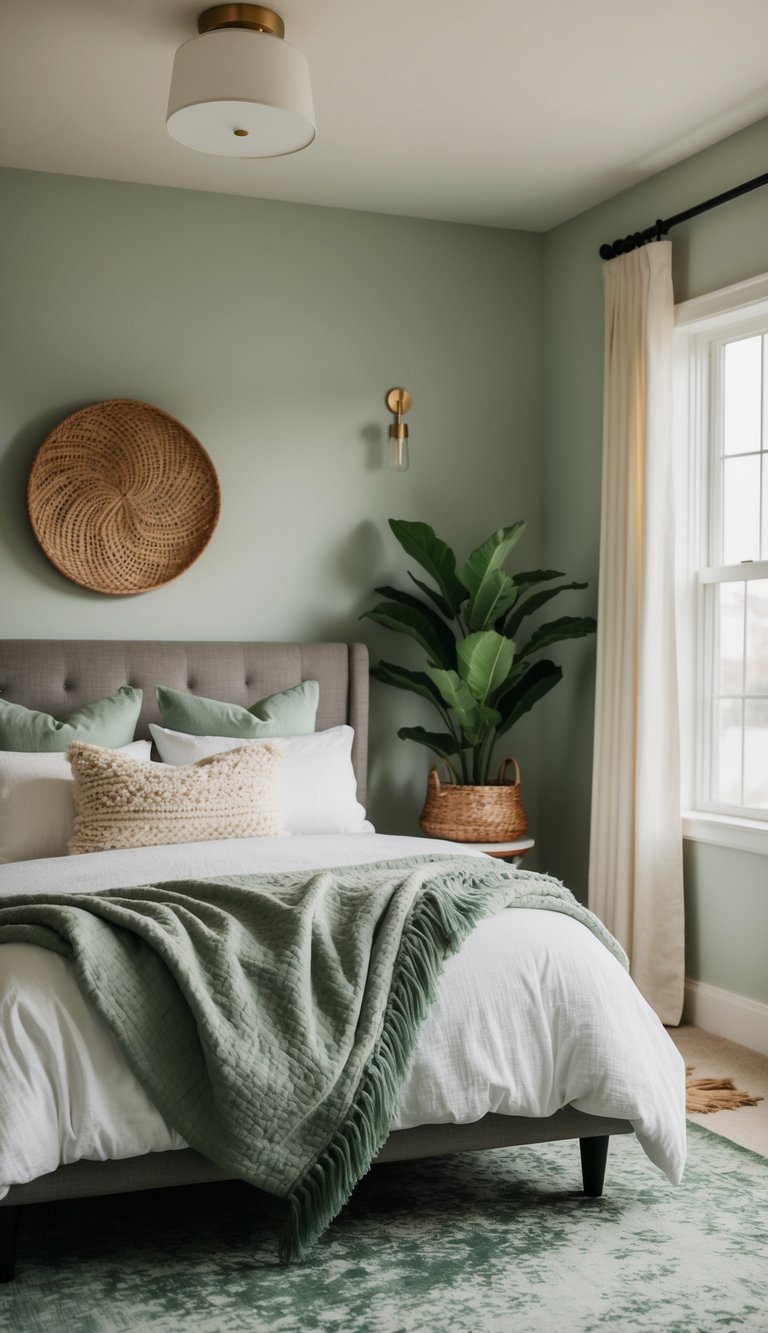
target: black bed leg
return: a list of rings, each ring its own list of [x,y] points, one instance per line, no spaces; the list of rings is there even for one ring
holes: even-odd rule
[[[15,1267],[16,1244],[18,1231],[19,1205],[9,1205],[0,1209],[0,1283],[7,1283],[13,1280]]]
[[[583,1184],[584,1193],[590,1197],[598,1197],[602,1196],[609,1142],[609,1135],[584,1138],[580,1138],[580,1148]]]

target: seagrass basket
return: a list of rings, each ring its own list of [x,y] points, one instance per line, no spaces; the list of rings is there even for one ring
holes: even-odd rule
[[[426,799],[419,822],[422,831],[429,836],[463,842],[505,842],[520,839],[527,833],[528,823],[521,796],[520,771],[516,759],[504,759],[497,782],[481,786],[442,784],[434,767],[429,774]],[[514,780],[507,780],[507,770],[511,764],[514,769]]]
[[[164,585],[184,572],[207,546],[220,516],[220,489],[213,463],[197,439],[177,420],[163,410],[139,401],[122,399],[97,402],[68,416],[44,439],[33,461],[27,488],[28,511],[34,535],[48,559],[65,577],[86,588],[112,595],[134,595]]]

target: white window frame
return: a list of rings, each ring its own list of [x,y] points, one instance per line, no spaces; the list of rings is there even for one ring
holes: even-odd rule
[[[675,313],[675,418],[677,511],[680,519],[677,538],[683,833],[686,838],[768,855],[768,814],[712,803],[703,796],[710,771],[711,717],[706,715],[711,689],[711,629],[708,624],[712,600],[705,595],[708,586],[738,572],[739,580],[768,577],[768,560],[727,568],[710,565],[708,549],[712,519],[720,500],[720,471],[711,442],[711,421],[718,410],[710,367],[723,342],[757,333],[768,333],[768,274],[677,305]]]

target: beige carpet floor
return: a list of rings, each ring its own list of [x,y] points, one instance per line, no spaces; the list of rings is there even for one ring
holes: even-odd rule
[[[768,1158],[768,1058],[747,1048],[687,1024],[674,1029],[668,1029],[670,1036],[688,1064],[694,1066],[691,1078],[731,1077],[736,1088],[765,1099],[755,1106],[704,1114],[689,1115],[689,1119],[726,1138]]]

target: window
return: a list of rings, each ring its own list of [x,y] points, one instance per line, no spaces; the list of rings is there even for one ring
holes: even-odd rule
[[[678,438],[689,446],[681,452],[682,541],[681,628],[681,702],[687,835],[768,852],[768,276],[677,307],[678,372],[676,378]]]

